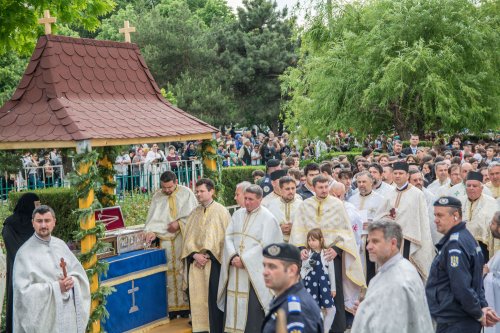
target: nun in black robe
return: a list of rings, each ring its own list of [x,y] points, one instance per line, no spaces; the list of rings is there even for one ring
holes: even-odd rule
[[[12,333],[13,302],[13,288],[12,279],[13,267],[16,254],[20,247],[33,235],[34,231],[32,224],[32,214],[35,208],[35,203],[40,200],[36,194],[32,193],[27,193],[22,195],[17,203],[12,215],[6,218],[2,232],[2,235],[6,249],[7,275],[6,284],[7,288],[6,325],[6,333]]]

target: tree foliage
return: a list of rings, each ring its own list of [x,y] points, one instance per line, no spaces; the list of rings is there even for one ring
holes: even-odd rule
[[[243,0],[243,8],[238,8],[238,20],[227,26],[218,35],[218,55],[221,66],[227,69],[226,81],[232,90],[241,122],[246,125],[257,124],[264,124],[276,129],[281,106],[281,97],[279,77],[287,67],[293,65],[295,57],[294,52],[294,44],[292,43],[293,21],[286,18],[287,10],[279,11],[275,2],[263,0]]]
[[[6,0],[0,2],[0,54],[13,50],[21,54],[26,55],[31,53],[38,36],[44,33],[44,28],[37,23],[39,18],[43,17],[43,10],[50,10],[51,16],[56,17],[58,25],[65,25],[79,27],[89,30],[93,30],[97,28],[100,22],[99,18],[113,9],[115,3],[111,0],[95,0],[91,1],[79,0],[53,0],[49,2],[42,0],[36,0],[18,1]],[[57,33],[57,25],[53,27],[54,33]]]
[[[498,65],[499,16],[498,5],[486,1],[479,3],[466,0],[373,0],[362,3],[354,3],[335,8],[320,7],[318,15],[310,18],[302,38],[301,56],[298,68],[290,68],[282,78],[282,92],[291,98],[284,108],[288,116],[286,124],[291,128],[300,128],[300,135],[325,137],[332,129],[352,128],[361,133],[367,133],[394,128],[403,135],[415,131],[443,129],[447,131],[454,131],[466,128],[480,130],[498,125],[499,88]]]

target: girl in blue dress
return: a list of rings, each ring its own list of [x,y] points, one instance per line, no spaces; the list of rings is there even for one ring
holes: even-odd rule
[[[325,261],[324,254],[325,247],[323,235],[321,229],[316,228],[309,231],[307,235],[307,241],[308,259],[302,261],[301,275],[306,289],[316,301],[325,314],[324,325],[325,333],[328,333],[332,325],[335,315],[336,310],[333,298],[336,294],[335,273],[333,261]]]

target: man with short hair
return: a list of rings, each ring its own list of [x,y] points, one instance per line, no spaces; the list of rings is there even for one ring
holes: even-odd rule
[[[327,161],[328,162],[323,162],[320,166],[320,173],[324,176],[329,179],[329,184],[330,184],[336,181],[333,176],[333,172],[331,163]]]
[[[35,232],[32,237],[27,240],[17,253],[13,270],[13,289],[14,293],[13,304],[13,332],[19,333],[42,332],[67,332],[84,333],[88,324],[91,299],[89,283],[85,270],[64,241],[51,235],[56,223],[55,213],[51,207],[43,205],[34,209],[32,216],[32,222]]]
[[[185,265],[191,313],[193,332],[206,332],[223,333],[223,312],[217,306],[217,295],[225,233],[227,227],[232,217],[224,206],[214,201],[215,186],[212,180],[205,178],[196,181],[196,197],[199,204],[188,216],[184,233],[184,241],[181,259],[185,261]]]
[[[146,242],[150,243],[157,238],[160,240],[160,246],[165,249],[168,260],[167,285],[169,314],[172,318],[178,315],[187,315],[189,310],[189,304],[184,292],[182,285],[183,277],[183,265],[181,261],[183,234],[187,218],[192,211],[197,205],[196,197],[190,189],[184,186],[178,184],[177,177],[173,171],[165,171],[160,177],[160,184],[161,190],[155,193],[152,199],[144,229],[146,233]]]
[[[394,188],[396,186],[393,180],[393,169],[392,165],[385,165],[387,166],[383,166],[382,180],[386,183]]]
[[[496,199],[500,198],[500,163],[498,162],[491,162],[488,166],[488,175],[490,180],[489,182],[485,184],[485,187],[489,189],[491,192],[493,197]]]
[[[388,198],[391,192],[392,194],[393,188],[393,187],[383,181],[383,175],[384,171],[383,167],[379,164],[377,163],[373,163],[369,166],[368,170],[374,179],[375,181],[373,186],[373,190],[384,197]]]
[[[246,188],[253,184],[247,181],[243,181],[243,182],[238,183],[235,190],[235,194],[234,198],[237,204],[240,208],[244,208],[245,206],[244,195]]]
[[[432,240],[433,244],[437,244],[443,235],[437,232],[435,225],[432,221],[434,220],[434,212],[433,203],[435,202],[436,198],[433,193],[428,190],[424,187],[424,176],[420,171],[416,170],[409,170],[409,183],[418,189],[422,191],[425,197],[429,214],[429,222]]]
[[[305,200],[314,196],[314,191],[312,182],[315,177],[319,175],[320,175],[320,168],[318,164],[316,163],[308,163],[304,168],[304,174],[306,177],[306,182],[297,188],[297,193],[301,196],[303,200]]]
[[[449,187],[450,182],[450,178],[448,176],[448,165],[444,162],[439,162],[435,164],[435,168],[436,180],[432,183],[427,186],[427,189],[433,193],[438,198],[445,195]]]
[[[253,165],[252,164],[252,155],[251,157],[252,151],[252,145],[251,141],[247,138],[243,138],[243,145],[239,150],[238,154],[238,158],[242,163],[242,165],[247,166]]]
[[[420,137],[416,134],[411,134],[410,139],[410,146],[402,150],[402,153],[406,155],[416,155],[418,150],[419,138]]]
[[[323,320],[321,316],[321,311],[317,303],[306,290],[300,279],[301,256],[298,248],[289,244],[282,243],[278,244],[269,244],[263,251],[263,264],[264,268],[263,273],[266,286],[273,291],[275,295],[270,305],[262,326],[262,333],[289,332],[310,332],[323,333]]]
[[[336,182],[329,185],[329,194],[334,197],[337,198],[343,202],[345,208],[351,224],[358,248],[361,249],[361,234],[363,227],[363,222],[357,208],[352,204],[345,200],[345,187],[341,182]],[[361,250],[360,255],[361,257]]]
[[[245,200],[245,208],[241,208],[234,213],[225,234],[224,248],[221,263],[221,272],[218,287],[217,303],[220,310],[225,312],[224,332],[260,332],[260,328],[272,297],[264,282],[262,261],[263,261],[262,251],[264,247],[272,243],[283,243],[283,236],[278,222],[266,208],[261,206],[263,191],[258,185],[251,185],[246,188],[244,196]]]
[[[336,292],[334,299],[337,311],[332,327],[332,332],[344,332],[346,328],[346,318],[345,309],[351,312],[355,302],[359,296],[361,289],[365,284],[357,243],[348,217],[341,201],[329,195],[328,179],[320,175],[313,179],[313,187],[315,196],[303,201],[299,208],[290,237],[289,243],[304,248],[307,244],[307,232],[314,228],[320,228],[323,233],[325,244],[328,248],[325,252],[326,261],[333,260],[335,268]],[[308,257],[307,250],[303,249],[301,254],[304,261]]]
[[[406,157],[406,153],[405,155],[402,151],[403,146],[401,141],[399,140],[395,140],[393,146],[393,151],[390,155],[390,156],[394,156],[400,159]]]
[[[357,174],[357,182],[359,191],[351,196],[348,201],[355,206],[359,213],[363,222],[362,239],[362,253],[361,258],[364,265],[364,270],[367,283],[368,284],[375,274],[375,266],[372,262],[368,260],[366,251],[367,233],[368,235],[367,228],[372,221],[377,220],[389,214],[391,208],[389,200],[373,190],[373,184],[375,180],[369,172],[365,171]]]
[[[486,157],[484,160],[484,164],[488,166],[490,163],[495,162],[500,162],[500,159],[497,155],[498,147],[494,145],[489,145],[486,149]]]
[[[345,199],[347,200],[351,197],[353,193],[352,184],[352,180],[353,174],[350,170],[344,169],[339,172],[339,182],[343,184],[345,187]]]
[[[492,197],[483,193],[482,174],[478,172],[470,171],[467,176],[466,185],[466,197],[462,199],[462,216],[467,228],[478,242],[483,252],[485,260],[486,262],[490,258],[489,254],[494,252],[494,243],[489,226],[491,220],[498,208],[496,200]]]
[[[431,315],[437,324],[437,333],[455,333],[460,332],[479,333],[482,326],[491,326],[500,320],[493,309],[489,308],[484,296],[483,281],[482,276],[484,259],[482,252],[473,236],[466,227],[466,223],[462,221],[462,206],[460,201],[453,197],[441,197],[434,203],[435,217],[435,223],[438,231],[445,235],[436,246],[438,253],[433,261],[426,287],[426,293]]]
[[[414,264],[424,281],[427,279],[428,273],[430,268],[430,264],[434,256],[434,249],[431,236],[427,206],[424,194],[412,185],[408,183],[409,176],[408,171],[408,164],[405,162],[396,162],[394,165],[394,179],[396,186],[390,198],[391,206],[394,208],[389,215],[393,220],[401,225],[403,232],[404,239],[402,249],[403,256]]]
[[[378,272],[370,282],[364,299],[359,305],[356,311],[351,333],[398,333],[402,332],[411,333],[421,333],[433,331],[431,318],[428,309],[424,286],[420,277],[414,266],[400,254],[403,237],[403,233],[399,224],[386,220],[381,220],[371,223],[368,227],[368,241],[367,250],[370,260],[379,267]]]
[[[449,168],[448,171],[450,182],[448,186],[451,188],[452,187],[455,185],[460,184],[462,181],[461,174],[460,165],[456,164],[452,164]]]
[[[302,202],[302,198],[296,194],[296,184],[294,179],[288,175],[279,179],[279,187],[281,196],[269,202],[267,207],[280,224],[280,227],[283,234],[284,241],[288,242],[293,224],[295,220],[297,210]]]
[[[485,297],[488,304],[490,306],[498,313],[500,310],[500,295],[497,293],[500,289],[500,250],[497,250],[494,255],[487,264],[485,268],[486,274],[484,281]],[[496,240],[500,240],[500,211],[497,211],[493,217],[490,224],[490,228],[492,235]],[[500,333],[500,325],[496,325],[495,327],[485,328],[484,333]]]

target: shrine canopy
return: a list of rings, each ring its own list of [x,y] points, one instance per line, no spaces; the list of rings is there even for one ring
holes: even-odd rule
[[[78,141],[88,141],[92,147],[147,143],[211,139],[217,129],[169,103],[162,95],[136,44],[59,36],[48,34],[40,37],[24,75],[11,99],[0,108],[0,149],[23,149],[76,147]]]

